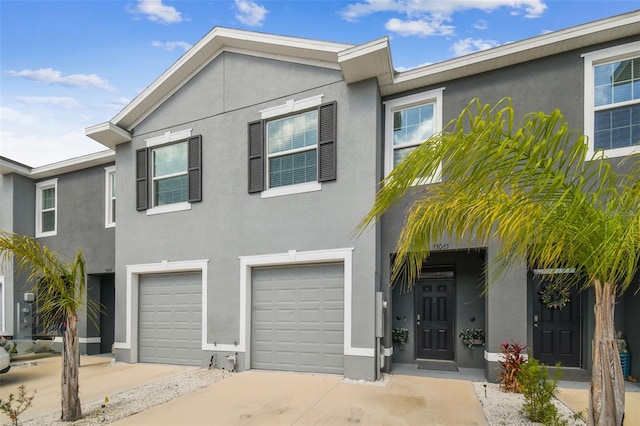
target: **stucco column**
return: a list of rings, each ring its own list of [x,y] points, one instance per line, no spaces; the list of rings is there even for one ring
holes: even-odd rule
[[[486,347],[485,345],[486,376],[489,381],[495,381],[499,372],[499,365],[496,360],[499,353],[498,346],[506,340],[510,343],[513,341],[527,344],[527,270],[525,260],[513,265],[498,278],[492,270],[491,265],[495,258],[498,245],[494,242],[488,246],[488,276],[487,282],[489,286],[485,299]]]

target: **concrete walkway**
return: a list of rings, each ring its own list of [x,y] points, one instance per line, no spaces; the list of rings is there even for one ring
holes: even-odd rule
[[[559,387],[558,399],[576,413],[582,414],[586,419],[589,405],[589,390],[583,386],[579,388]],[[635,384],[631,384],[627,382],[625,396],[625,425],[640,425],[640,389]]]
[[[125,364],[121,363],[113,364],[111,358],[91,356],[82,356],[80,362],[79,392],[82,403],[97,401],[109,396],[169,377],[196,368],[182,366],[150,364]],[[61,358],[59,354],[52,357],[34,356],[33,359],[22,357],[8,373],[0,375],[0,398],[6,398],[9,393],[16,393],[19,385],[25,384],[27,395],[37,391],[31,407],[20,416],[20,421],[26,421],[38,417],[56,412],[60,413],[61,407],[61,391],[60,387],[61,369]],[[0,414],[0,424],[6,420],[5,414]]]
[[[114,423],[118,425],[333,425],[487,425],[482,409],[473,389],[471,382],[433,378],[402,376],[390,376],[386,385],[354,383],[343,380],[341,376],[274,372],[251,370],[231,376],[209,387],[181,397]]]

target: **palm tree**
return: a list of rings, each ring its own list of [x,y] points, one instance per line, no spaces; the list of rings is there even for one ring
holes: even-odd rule
[[[61,330],[63,338],[61,389],[61,420],[66,421],[73,421],[82,418],[81,405],[78,392],[79,384],[79,351],[77,322],[79,313],[84,309],[85,279],[85,263],[81,251],[77,252],[74,260],[68,264],[62,261],[58,253],[41,244],[33,238],[10,233],[0,230],[0,255],[9,263],[13,260],[17,271],[26,273],[28,282],[37,287],[37,302],[39,306],[39,318],[46,329],[55,328]],[[94,316],[98,308],[96,303],[89,300],[87,304],[87,312]]]
[[[526,114],[515,128],[511,99],[504,99],[494,106],[482,105],[476,98],[443,131],[418,147],[383,181],[374,205],[358,227],[362,231],[405,197],[414,197],[399,238],[392,273],[392,281],[403,273],[411,283],[415,279],[434,242],[446,235],[458,242],[475,239],[486,244],[492,239],[501,243],[496,258],[488,266],[494,273],[488,276],[497,277],[510,266],[526,258],[530,266],[552,270],[570,267],[577,269],[571,280],[566,281],[566,274],[557,274],[550,279],[559,285],[593,288],[595,293],[592,380],[590,399],[590,423],[600,425],[621,425],[624,415],[624,383],[617,349],[614,325],[614,308],[616,300],[631,284],[637,270],[640,251],[640,184],[636,181],[640,173],[640,162],[633,156],[617,167],[626,169],[626,173],[617,172],[601,153],[589,156],[585,137],[569,129],[560,112]],[[423,186],[416,184],[438,174],[441,169],[443,178],[441,183]]]

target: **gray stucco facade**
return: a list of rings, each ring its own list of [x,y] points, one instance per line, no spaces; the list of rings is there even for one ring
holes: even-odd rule
[[[418,365],[423,359],[434,359],[461,367],[484,369],[488,379],[495,380],[499,344],[505,341],[521,342],[540,352],[536,324],[540,273],[531,272],[524,260],[499,278],[483,275],[499,249],[496,241],[458,243],[445,237],[434,245],[421,279],[414,287],[390,286],[391,262],[408,205],[424,188],[420,186],[360,236],[354,231],[371,206],[379,184],[394,162],[393,131],[395,112],[428,106],[435,132],[441,129],[475,98],[491,105],[508,96],[519,113],[559,109],[574,129],[588,131],[589,61],[640,57],[640,13],[632,13],[561,32],[401,73],[392,69],[388,38],[354,46],[216,28],[109,122],[87,128],[87,135],[113,150],[116,161],[88,164],[59,175],[59,230],[56,236],[41,238],[42,242],[64,252],[82,247],[87,257],[93,298],[112,299],[97,288],[115,287],[113,322],[101,323],[103,330],[84,321],[87,350],[105,350],[102,340],[113,340],[117,360],[128,362],[172,362],[206,366],[212,362],[230,369],[270,368],[339,373],[351,378],[373,380],[397,363]],[[290,123],[329,104],[336,115],[327,124],[319,111],[320,123],[312,131],[332,133],[328,158],[318,144],[294,147],[292,155],[317,151],[317,167],[333,166],[334,174],[296,184],[270,187],[268,169],[277,153],[269,144],[268,123]],[[35,182],[52,178],[11,165],[2,170],[1,191],[10,202],[1,204],[1,228],[34,236]],[[190,201],[159,203],[161,179],[157,161],[162,149],[183,144],[188,151],[187,186]],[[585,292],[576,299],[574,335],[580,336],[570,368],[588,370],[591,362],[590,337],[593,333],[592,293]],[[627,335],[630,352],[640,351],[640,334],[631,324],[637,323],[639,300],[631,291],[619,300],[615,325]],[[104,226],[105,166],[116,164],[117,227]],[[484,341],[469,345],[457,336],[465,329],[483,329]],[[426,315],[441,315],[439,329],[426,329]],[[407,342],[393,342],[393,329],[407,328]],[[6,318],[12,318],[17,290],[5,302]],[[632,359],[632,374],[639,374],[640,356]],[[253,184],[255,164],[260,164],[258,190]],[[439,335],[437,349],[426,342],[434,332]],[[10,319],[3,333],[18,336]],[[5,275],[4,287],[17,288]],[[259,145],[252,129],[261,129]],[[105,327],[113,331],[112,337],[104,338]],[[252,157],[256,145],[263,151]]]

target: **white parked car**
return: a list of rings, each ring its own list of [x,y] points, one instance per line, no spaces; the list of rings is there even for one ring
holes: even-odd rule
[[[0,373],[5,373],[9,371],[10,367],[10,356],[7,352],[4,347],[0,346]]]

